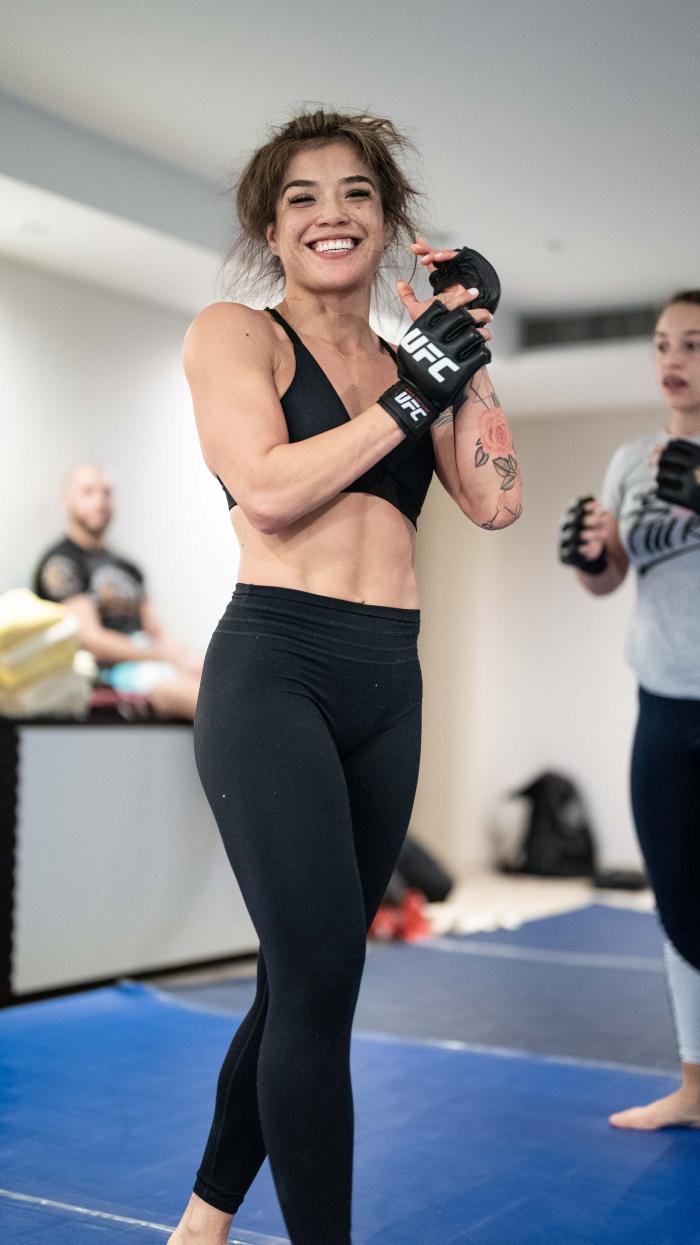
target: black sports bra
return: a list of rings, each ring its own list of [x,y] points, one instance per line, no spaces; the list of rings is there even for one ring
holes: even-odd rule
[[[292,328],[275,309],[266,309],[281,326],[293,344],[295,357],[295,374],[281,401],[290,442],[297,442],[348,422],[350,417],[342,401],[323,370]],[[346,486],[343,493],[356,492],[381,497],[393,505],[415,525],[430,484],[434,467],[434,456],[431,436],[425,436],[416,441],[408,437],[356,480]],[[230,508],[237,504],[218,476]],[[381,346],[396,360],[395,351],[380,338]]]

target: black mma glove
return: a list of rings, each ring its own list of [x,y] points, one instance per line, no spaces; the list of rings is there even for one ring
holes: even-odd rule
[[[473,305],[480,308],[487,308],[492,314],[496,311],[501,295],[501,285],[495,269],[480,253],[465,246],[451,259],[435,262],[435,270],[429,276],[430,283],[434,291],[438,295],[451,286],[460,283],[465,289],[478,288],[479,294]]]
[[[660,499],[693,510],[700,515],[700,445],[684,439],[672,439],[667,443],[659,457],[657,479],[657,495]]]
[[[491,360],[491,354],[473,319],[465,309],[460,307],[450,311],[439,301],[435,301],[410,327],[398,344],[398,381],[376,400],[410,436],[418,438],[451,403],[473,374]]]
[[[585,505],[595,499],[589,495],[580,498],[570,504],[565,511],[560,523],[559,561],[565,565],[572,566],[592,575],[601,574],[607,569],[608,561],[607,552],[604,548],[596,560],[588,560],[580,550],[586,512]]]

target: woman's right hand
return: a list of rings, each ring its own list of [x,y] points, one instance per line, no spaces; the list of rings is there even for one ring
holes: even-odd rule
[[[443,291],[439,296],[433,295],[427,299],[419,300],[409,282],[398,280],[396,284],[397,293],[406,311],[414,322],[438,299],[449,311],[461,306],[471,314],[484,341],[491,340],[492,334],[488,326],[493,318],[492,313],[486,309],[478,307],[472,309],[469,305],[478,297],[478,291],[471,293],[460,284],[456,284]],[[457,254],[456,250],[442,250],[431,247],[426,239],[419,236],[409,248],[428,272],[434,271],[436,261],[451,259]]]
[[[600,557],[604,549],[608,549],[616,536],[617,526],[615,516],[609,511],[605,510],[597,500],[593,499],[585,504],[585,517],[582,529],[582,536],[578,547],[581,554],[589,561],[593,561]]]

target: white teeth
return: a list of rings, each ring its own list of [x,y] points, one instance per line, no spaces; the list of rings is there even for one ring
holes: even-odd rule
[[[335,251],[343,251],[353,249],[355,242],[351,239],[325,240],[313,244],[313,249],[318,252]]]

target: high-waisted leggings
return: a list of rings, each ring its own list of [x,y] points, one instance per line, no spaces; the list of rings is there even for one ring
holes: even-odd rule
[[[351,1026],[364,963],[367,930],[384,894],[407,829],[417,783],[421,721],[421,676],[417,653],[419,611],[360,604],[294,590],[239,584],[213,635],[206,654],[195,723],[195,754],[199,774],[260,943],[256,1000],[236,1032],[220,1072],[212,1126],[193,1190],[219,1210],[235,1213],[267,1154],[292,1245],[350,1245],[353,1115],[349,1060]]]
[[[653,694],[642,688],[639,695],[640,708],[632,755],[631,780],[632,807],[640,843],[657,902],[659,916],[666,935],[665,964],[682,1061],[700,1064],[700,700],[672,698]]]

